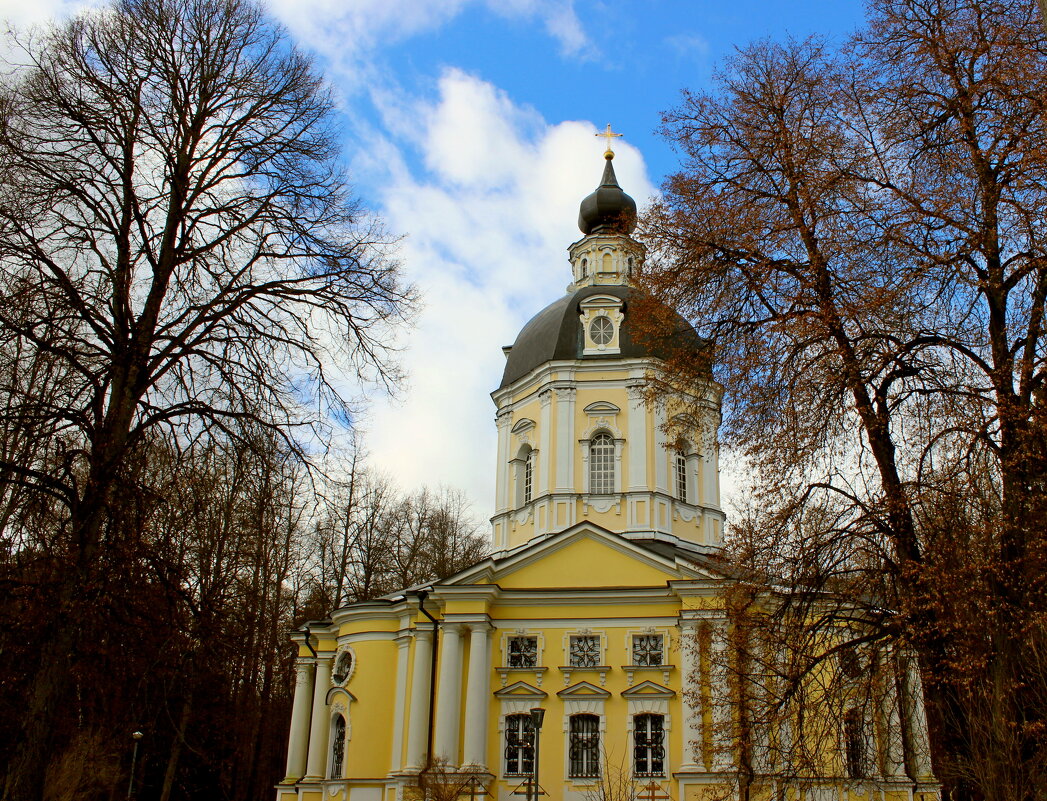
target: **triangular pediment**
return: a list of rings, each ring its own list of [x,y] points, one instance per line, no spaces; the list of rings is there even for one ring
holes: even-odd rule
[[[518,681],[496,691],[495,690],[494,695],[499,698],[528,698],[539,699],[548,697],[548,693],[523,681]]]
[[[629,688],[622,692],[622,696],[628,698],[669,698],[675,696],[675,691],[648,679]]]
[[[720,581],[728,577],[711,567],[709,555],[692,552],[694,546],[674,547],[675,538],[645,541],[639,534],[620,535],[586,520],[565,530],[536,537],[527,543],[511,550],[499,552],[437,583],[441,587],[471,587],[479,591],[485,586],[510,590],[515,588],[581,590],[601,588],[666,588],[680,583]]]
[[[586,681],[581,681],[558,692],[557,696],[561,698],[607,698],[611,696],[608,691]]]

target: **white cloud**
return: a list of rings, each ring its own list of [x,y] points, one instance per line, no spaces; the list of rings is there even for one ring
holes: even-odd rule
[[[578,202],[597,186],[603,166],[601,141],[595,139],[596,125],[581,120],[549,124],[534,110],[514,103],[504,92],[476,77],[451,68],[440,77],[436,101],[392,102],[386,109],[391,127],[410,137],[404,145],[420,148],[428,171],[425,176],[411,175],[387,138],[377,147],[386,158],[356,163],[372,170],[384,163],[384,175],[368,175],[368,182],[384,186],[382,214],[392,229],[409,233],[401,251],[408,277],[420,287],[426,305],[408,339],[404,361],[411,383],[401,402],[376,399],[367,424],[366,442],[372,463],[394,475],[406,487],[443,482],[466,490],[481,515],[493,513],[495,455],[494,407],[487,395],[498,385],[504,361],[500,346],[510,344],[527,319],[561,295],[570,278],[565,248],[581,235],[576,226]],[[654,192],[637,150],[619,139],[615,164],[621,185],[641,203]]]
[[[482,5],[493,13],[505,19],[540,22],[548,34],[558,42],[562,55],[586,58],[593,57],[593,48],[575,11],[573,0],[350,0],[266,0],[267,7],[291,32],[298,41],[327,58],[341,74],[346,91],[382,83],[383,76],[371,61],[371,56],[380,47],[401,42],[424,33],[435,31],[448,23],[470,6]]]

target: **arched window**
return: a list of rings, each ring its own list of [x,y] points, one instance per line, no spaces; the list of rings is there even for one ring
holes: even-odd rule
[[[530,449],[526,454],[524,466],[524,477],[523,498],[525,504],[530,502],[533,496],[534,460],[534,450]]]
[[[515,507],[523,507],[532,500],[534,495],[534,451],[528,444],[523,444],[512,463],[515,470]]]
[[[533,772],[533,748],[534,728],[531,715],[526,713],[510,715],[505,718],[505,776],[530,776]]]
[[[591,778],[600,776],[599,765],[600,744],[599,739],[599,719],[596,715],[586,714],[579,714],[570,716],[569,743],[569,778]]]
[[[664,776],[664,716],[656,714],[641,714],[634,717],[634,775],[638,777],[653,777]]]
[[[335,779],[344,778],[346,739],[346,724],[345,719],[341,714],[337,714],[334,721],[331,761],[330,778]]]
[[[590,440],[589,457],[589,470],[590,474],[589,491],[593,494],[612,494],[615,490],[615,448],[614,441],[608,433],[599,433]]]

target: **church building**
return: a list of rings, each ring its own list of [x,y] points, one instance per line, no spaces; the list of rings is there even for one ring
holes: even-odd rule
[[[581,238],[568,248],[571,280],[565,295],[531,318],[508,348],[501,385],[491,394],[497,411],[496,505],[491,556],[448,579],[343,608],[293,634],[299,653],[286,767],[276,801],[393,801],[419,797],[418,775],[436,765],[443,785],[460,780],[461,796],[512,801],[523,798],[692,801],[740,797],[735,695],[727,658],[731,625],[723,594],[733,579],[721,554],[723,531],[716,432],[720,419],[721,389],[712,379],[686,397],[652,400],[647,390],[665,355],[633,334],[630,317],[638,292],[630,280],[645,258],[645,246],[632,238],[637,204],[618,186],[609,149],[600,186],[580,203]],[[920,708],[904,715],[863,713],[824,746],[837,770],[785,787],[761,786],[751,798],[906,800],[937,798]],[[687,321],[675,316],[674,346],[701,348],[702,342]],[[616,796],[609,784],[629,790]]]

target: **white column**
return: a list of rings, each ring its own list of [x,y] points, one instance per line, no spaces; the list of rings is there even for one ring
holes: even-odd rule
[[[556,389],[557,433],[556,474],[556,491],[566,493],[577,491],[574,485],[574,454],[576,446],[574,428],[574,410],[576,390],[570,387],[561,387]]]
[[[736,766],[734,750],[734,741],[732,697],[730,682],[730,651],[729,647],[727,621],[722,619],[713,621],[711,628],[710,661],[712,720],[712,768],[713,772],[734,770]]]
[[[315,668],[314,660],[310,658],[303,658],[296,661],[296,679],[289,736],[286,769],[286,779],[297,779],[305,776],[307,751],[309,735],[310,709],[312,703]]]
[[[704,770],[703,758],[701,704],[702,689],[700,670],[700,657],[701,643],[697,621],[687,620],[681,622],[681,689],[683,720],[682,739],[680,764],[682,770]]]
[[[654,433],[655,439],[654,457],[655,467],[655,489],[661,492],[669,493],[668,476],[668,460],[669,456],[667,448],[666,435],[664,428],[666,421],[666,411],[664,402],[658,401],[655,405],[655,429]]]
[[[552,447],[552,417],[551,413],[552,395],[552,389],[546,389],[539,394],[540,405],[539,428],[539,448],[537,474],[533,479],[533,497],[547,494],[553,487],[550,471],[550,463]],[[546,523],[547,527],[553,525],[547,517]]]
[[[627,387],[628,403],[628,417],[627,430],[629,454],[628,463],[629,477],[627,486],[630,491],[649,491],[647,480],[648,440],[646,422],[646,406],[643,400],[643,384],[634,384]]]
[[[903,695],[902,702],[905,706],[906,713],[905,718],[910,739],[913,760],[912,769],[915,779],[920,782],[933,780],[925,705],[921,680],[914,657],[905,654],[901,661],[903,665]]]
[[[904,744],[897,683],[898,678],[895,673],[895,663],[889,654],[883,674],[884,688],[881,701],[881,727],[883,734],[882,748],[884,756],[884,773],[888,780],[906,780],[904,760]]]
[[[701,503],[705,507],[716,509],[720,508],[717,429],[719,422],[719,411],[707,407],[702,414],[701,446],[702,458]]]
[[[488,633],[491,625],[486,622],[470,624],[470,649],[466,695],[463,764],[479,769],[486,769],[487,719],[490,675]]]
[[[327,757],[330,723],[326,697],[331,685],[332,657],[318,657],[316,668],[316,675],[313,698],[306,778],[312,780],[324,779],[326,773]]]
[[[503,409],[498,412],[496,417],[497,433],[496,498],[496,512],[503,512],[508,509],[509,499],[509,479],[508,472],[511,413],[509,409]]]
[[[462,642],[458,625],[446,625],[442,627],[435,731],[434,758],[443,758],[452,766],[458,766],[458,740],[460,717],[462,650]]]
[[[425,765],[428,742],[428,723],[430,707],[430,690],[432,639],[433,634],[431,624],[423,624],[427,627],[418,626],[414,632],[414,649],[408,727],[407,756],[407,770],[420,771]]]
[[[391,770],[395,772],[402,768],[405,708],[407,696],[407,677],[410,637],[409,631],[401,630],[396,639],[397,647],[396,683],[395,702],[393,724],[393,735],[390,764]]]

